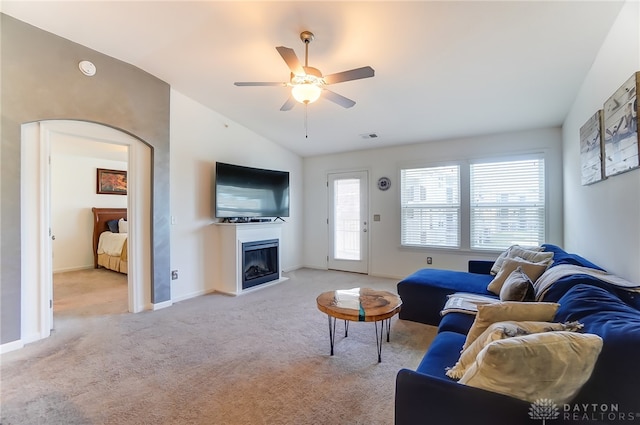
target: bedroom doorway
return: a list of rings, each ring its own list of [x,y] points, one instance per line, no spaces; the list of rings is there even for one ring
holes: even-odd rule
[[[21,171],[22,193],[21,206],[22,216],[21,225],[23,252],[21,268],[23,277],[22,305],[23,329],[28,330],[22,340],[29,342],[48,337],[53,325],[53,290],[51,200],[51,164],[52,144],[68,137],[127,147],[128,189],[127,204],[129,227],[129,272],[127,276],[127,303],[129,312],[140,312],[150,305],[151,283],[151,228],[150,224],[151,210],[151,148],[141,141],[119,130],[99,124],[81,121],[56,120],[31,123],[22,126],[22,156]],[[87,205],[89,212],[93,205]]]
[[[92,268],[95,260],[91,247],[93,242],[94,219],[87,205],[103,208],[119,208],[126,217],[128,199],[127,194],[98,194],[95,181],[97,170],[116,170],[120,173],[128,171],[129,146],[105,141],[65,134],[55,133],[51,141],[51,162],[50,169],[51,195],[52,269],[53,329],[62,327],[66,318],[120,314],[129,312],[128,297],[128,275],[101,268]],[[120,271],[118,262],[115,268]]]

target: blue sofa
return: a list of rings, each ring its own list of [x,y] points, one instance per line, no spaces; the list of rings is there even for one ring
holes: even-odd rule
[[[429,269],[420,270],[398,283],[397,290],[403,301],[400,318],[438,326],[438,333],[416,370],[402,369],[397,373],[395,401],[395,425],[436,424],[539,424],[530,417],[531,403],[504,395],[460,384],[445,375],[445,368],[453,366],[458,359],[468,331],[474,320],[474,315],[456,312],[440,315],[448,295],[458,292],[469,292],[489,296],[495,296],[485,289],[494,276],[488,275],[493,262],[472,261],[469,265],[470,273]],[[547,291],[541,301],[560,303],[554,322],[578,321],[584,324],[584,332],[599,335],[603,340],[603,347],[590,378],[570,404],[561,406],[559,415],[552,423],[561,424],[594,423],[640,423],[640,293],[625,290],[585,274],[576,274],[561,278]],[[562,264],[571,264],[600,270],[604,269],[575,254],[569,254],[556,245],[544,244],[544,250],[554,252],[552,267]]]

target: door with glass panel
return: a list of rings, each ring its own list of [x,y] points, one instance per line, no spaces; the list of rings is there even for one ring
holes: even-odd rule
[[[328,219],[329,243],[328,268],[338,270],[362,273],[368,273],[368,171],[357,171],[355,172],[333,173],[328,175],[329,215]]]

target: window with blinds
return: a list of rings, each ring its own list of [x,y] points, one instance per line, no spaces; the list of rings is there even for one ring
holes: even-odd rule
[[[460,171],[459,165],[406,169],[401,170],[401,245],[406,246],[428,246],[458,248],[460,244]]]
[[[545,180],[544,159],[539,158],[502,162],[474,163],[470,165],[470,248],[475,249],[491,249],[500,250],[514,244],[527,245],[541,245],[545,240]]]

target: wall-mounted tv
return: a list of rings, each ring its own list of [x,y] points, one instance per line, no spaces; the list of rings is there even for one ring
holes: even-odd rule
[[[216,218],[237,219],[247,219],[265,217],[276,218],[289,217],[289,172],[248,167],[220,162],[216,162],[215,179],[215,214]]]

